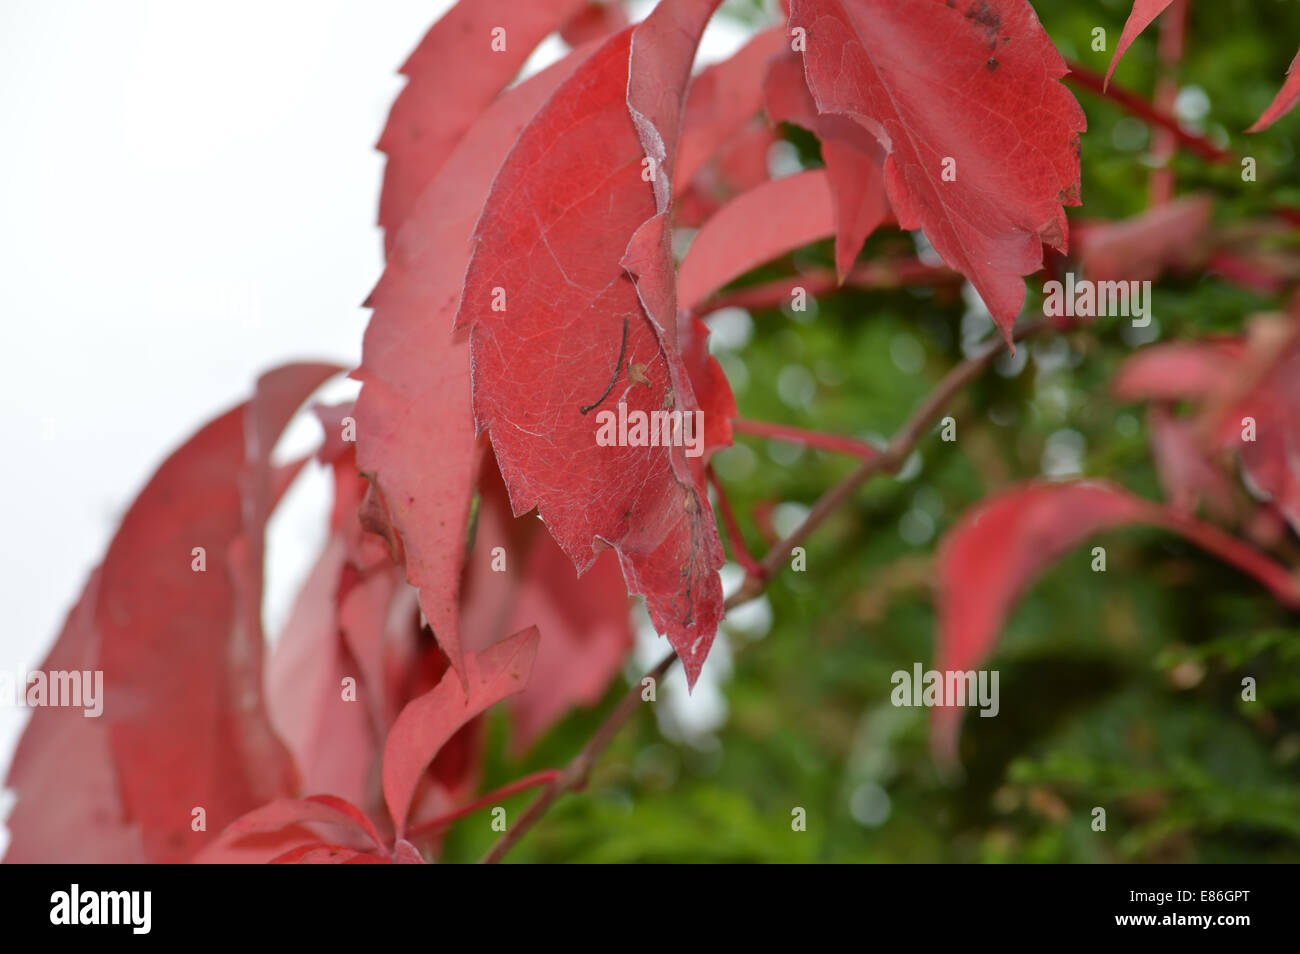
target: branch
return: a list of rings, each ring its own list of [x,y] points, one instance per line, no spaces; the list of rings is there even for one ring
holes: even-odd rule
[[[412,840],[419,836],[442,828],[495,802],[531,788],[551,782],[560,776],[561,771],[557,769],[548,769],[531,774],[492,791],[457,809],[424,822],[410,829],[407,834],[407,839]]]
[[[947,402],[979,374],[1001,353],[1006,344],[998,337],[951,369],[881,452],[865,462],[823,496],[798,528],[771,548],[755,572],[747,572],[743,585],[723,604],[727,611],[760,595],[769,579],[784,565],[791,549],[806,540],[825,519],[875,473],[896,473]],[[560,795],[584,786],[596,759],[640,704],[644,678],[660,681],[677,658],[675,652],[671,652],[633,686],[557,778],[551,781],[482,859],[483,863],[497,863],[524,836]],[[1040,318],[1018,330],[1013,337],[1017,342],[1041,330],[1047,323]]]
[[[982,372],[1006,346],[998,339],[986,345],[978,352],[952,368],[880,454],[866,461],[818,500],[803,523],[782,541],[773,546],[761,562],[762,574],[748,574],[742,586],[725,604],[728,609],[755,597],[761,593],[768,579],[778,571],[788,558],[791,550],[803,543],[824,520],[868,479],[878,473],[894,473],[902,466],[929,425],[952,397]],[[1014,339],[1018,341],[1041,330],[1046,324],[1040,319],[1015,332]]]
[[[1159,31],[1158,58],[1160,66],[1154,101],[1155,108],[1164,112],[1172,112],[1178,92],[1177,67],[1184,54],[1187,14],[1187,0],[1176,0],[1161,19]],[[1156,206],[1164,205],[1171,201],[1175,192],[1175,179],[1171,161],[1177,149],[1175,134],[1165,129],[1158,129],[1153,137],[1152,157],[1158,165],[1152,171],[1150,183],[1150,204]]]
[[[1066,76],[1067,81],[1114,101],[1134,115],[1173,134],[1180,144],[1213,162],[1230,162],[1233,157],[1231,153],[1220,148],[1205,138],[1185,130],[1171,114],[1155,107],[1138,94],[1120,87],[1113,83],[1106,87],[1103,76],[1078,63],[1068,62],[1070,73]]]
[[[733,557],[745,570],[747,574],[759,572],[759,565],[748,549],[724,489],[713,469],[710,465],[707,469],[707,477],[710,483],[715,489],[719,511],[732,548]]]
[[[869,443],[854,438],[772,423],[738,418],[733,421],[733,430],[742,433],[774,439],[812,448],[847,454],[865,459],[873,458],[881,452]]]
[[[560,794],[583,787],[596,759],[641,702],[642,684],[638,682],[630,688],[618,705],[604,721],[584,747],[555,779],[551,781],[514,824],[501,837],[483,858],[483,864],[498,863],[516,842],[530,829]],[[671,653],[643,678],[651,678],[659,682],[676,659],[675,653]]]
[[[716,294],[700,306],[701,316],[726,307],[755,309],[777,307],[789,302],[795,288],[801,288],[812,297],[834,291],[841,286],[834,269],[815,269],[763,283]],[[844,282],[844,286],[868,289],[894,289],[913,286],[956,287],[964,281],[961,274],[943,266],[929,266],[914,258],[862,262],[855,266]]]

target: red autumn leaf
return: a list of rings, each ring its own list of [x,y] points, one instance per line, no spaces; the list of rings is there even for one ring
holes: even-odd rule
[[[340,440],[342,418],[351,414],[351,405],[333,409],[316,409],[327,437],[316,457],[334,468],[334,500],[328,541],[298,594],[291,613],[276,642],[267,666],[268,708],[271,721],[294,757],[302,792],[331,792],[357,804],[376,808],[380,793],[373,779],[387,722],[383,717],[386,684],[372,664],[369,671],[350,642],[350,630],[364,624],[382,632],[388,619],[394,587],[405,584],[376,539],[362,533],[357,514],[367,483],[356,474],[354,444]],[[354,581],[369,566],[370,584],[387,582],[383,606],[366,606],[367,620],[356,620],[356,610],[348,611],[365,588]],[[344,679],[352,679],[356,702],[344,697]]]
[[[802,288],[810,297],[833,292],[841,284],[834,269],[811,268],[792,276],[717,294],[708,300],[701,311],[705,313],[727,307],[754,309],[777,307],[788,301],[796,288]],[[860,263],[849,273],[844,284],[850,287],[873,289],[895,289],[919,285],[936,287],[950,298],[964,280],[959,274],[944,267],[927,265],[916,259],[880,260]]]
[[[383,841],[363,813],[343,800],[336,798],[319,798],[297,799],[284,798],[273,801],[245,814],[230,824],[221,835],[224,840],[235,842],[247,836],[275,832],[296,825],[312,825],[329,826],[333,838],[342,836],[351,842],[350,847],[362,850],[385,847]]]
[[[678,295],[682,308],[697,308],[708,296],[755,267],[812,242],[827,237],[835,227],[831,193],[825,171],[812,170],[765,183],[737,197],[708,219],[693,239],[678,272]]]
[[[696,42],[717,0],[666,0],[643,23],[610,39],[573,73],[525,130],[498,175],[480,221],[456,326],[471,329],[475,416],[480,430],[488,430],[516,515],[536,508],[561,547],[583,573],[593,565],[600,545],[617,549],[629,592],[644,593],[651,619],[680,654],[690,683],[698,676],[722,613],[722,548],[703,487],[693,480],[684,447],[603,447],[596,440],[605,413],[697,410],[692,383],[681,357],[667,219],[682,99]]]
[[[510,749],[521,753],[574,706],[590,706],[601,699],[633,644],[628,598],[614,553],[603,553],[589,572],[578,578],[572,563],[533,516],[515,519],[495,463],[484,467],[474,544],[466,565],[461,621],[472,648],[482,650],[517,631],[535,625],[539,631],[538,651],[529,685],[508,700],[513,726]]]
[[[1218,338],[1199,341],[1174,341],[1145,346],[1123,363],[1111,382],[1112,393],[1122,400],[1158,400],[1173,401],[1204,398],[1220,391],[1236,373],[1235,366],[1245,352],[1242,341],[1231,338]]]
[[[389,156],[380,201],[379,224],[385,231],[386,247],[390,252],[399,228],[471,125],[516,75],[531,52],[544,38],[582,8],[585,0],[462,0],[434,24],[400,70],[409,80],[392,107],[377,147]]]
[[[559,27],[559,35],[570,47],[577,47],[603,38],[627,26],[629,22],[627,14],[618,0],[593,0],[584,5]]]
[[[267,663],[268,716],[294,758],[303,792],[336,792],[352,801],[365,802],[364,784],[368,769],[379,753],[373,730],[363,706],[342,701],[342,679],[356,674],[339,631],[335,598],[340,574],[346,562],[346,546],[338,537],[330,540],[302,587],[289,618]]]
[[[1231,520],[1235,510],[1231,484],[1221,469],[1215,466],[1198,439],[1192,421],[1173,417],[1167,406],[1155,405],[1149,415],[1152,449],[1166,499],[1173,509],[1191,514],[1204,501],[1211,516],[1220,521]]]
[[[885,182],[890,203],[903,229],[921,228],[944,261],[970,278],[1007,339],[1025,296],[1022,277],[1041,268],[1044,242],[1064,251],[1068,232],[1063,205],[1079,205],[1079,135],[1086,127],[1083,111],[1059,80],[1068,70],[1026,0],[965,0],[951,5],[930,0],[793,0],[790,25],[806,30],[805,74],[819,112],[841,115],[871,131],[886,151]]]
[[[1172,0],[1136,0],[1122,30],[1121,36],[1116,46],[1105,77],[1104,85],[1108,86],[1117,65],[1129,47],[1142,31],[1174,1]]]
[[[314,842],[293,849],[271,860],[275,864],[383,864],[390,863],[388,859],[371,853],[359,852],[340,845],[332,845],[321,842]]]
[[[700,457],[692,459],[692,475],[698,485],[705,481],[705,466],[715,452],[733,444],[733,421],[739,416],[734,396],[720,363],[708,351],[709,329],[705,322],[693,315],[682,323],[680,340],[683,360],[704,415],[703,453]]]
[[[830,188],[833,195],[836,244],[836,272],[840,283],[846,279],[866,239],[890,214],[884,179],[884,151],[871,132],[854,120],[835,114],[820,115],[805,81],[803,59],[791,49],[772,59],[764,84],[767,112],[772,122],[789,122],[813,132],[820,140]]]
[[[212,829],[292,786],[292,768],[264,713],[261,685],[261,540],[265,519],[298,467],[270,468],[270,449],[294,410],[314,388],[341,368],[300,363],[263,375],[254,399],[211,422],[166,460],[133,504],[48,659],[50,670],[103,670],[103,723],[71,708],[37,708],[16,753],[8,784],[18,792],[9,859],[52,861],[186,860],[211,836],[190,830],[193,807],[203,807]]]
[[[1207,339],[1199,342],[1172,342],[1147,347],[1126,362],[1112,381],[1112,391],[1124,399],[1193,400],[1199,402],[1198,442],[1207,447],[1239,454],[1243,480],[1255,498],[1274,507],[1294,528],[1300,529],[1300,426],[1300,341],[1294,316],[1290,319],[1269,319],[1255,322],[1248,337]]]
[[[252,402],[213,421],[163,464],[128,511],[104,559],[95,617],[115,761],[127,813],[140,821],[147,855],[156,860],[177,861],[191,856],[208,836],[191,830],[191,808],[204,807],[210,832],[251,807],[293,789],[293,772],[287,752],[271,730],[262,702],[261,560],[263,524],[269,514],[272,485],[267,469],[272,444],[306,396],[340,368],[300,363],[263,375]],[[204,547],[210,565],[204,573],[192,570],[194,547]]]
[[[414,590],[403,581],[401,569],[391,563],[380,539],[362,531],[357,512],[367,483],[357,475],[353,443],[338,439],[353,408],[316,408],[327,437],[317,457],[334,468],[335,495],[330,536],[317,568],[309,575],[271,658],[268,677],[271,719],[295,756],[303,792],[331,792],[379,818],[385,810],[379,776],[383,741],[401,709],[415,696],[431,689],[447,670],[447,661],[437,644],[421,636]],[[469,794],[478,783],[478,730],[469,725],[448,744],[433,765],[420,807],[440,811]]]
[[[365,813],[346,800],[335,796],[316,796],[303,799],[280,798],[246,813],[226,827],[194,860],[205,863],[389,863],[389,853],[385,840]],[[322,838],[335,839],[327,843]]]
[[[448,741],[469,721],[495,703],[524,687],[529,677],[537,650],[538,632],[534,626],[477,654],[467,653],[465,659],[466,687],[454,678],[445,677],[432,690],[408,704],[392,727],[385,746],[383,765],[383,786],[385,798],[399,838],[405,833],[408,816],[417,785],[430,763]]]
[[[678,194],[674,203],[674,222],[677,226],[691,228],[698,227],[730,199],[770,179],[768,155],[771,148],[778,140],[776,133],[764,119],[756,117],[708,161]]]
[[[940,672],[976,670],[987,660],[1016,601],[1044,570],[1066,553],[1097,533],[1131,524],[1147,524],[1170,529],[1255,578],[1289,607],[1300,605],[1300,591],[1286,569],[1214,527],[1147,501],[1105,481],[1035,482],[1014,486],[986,499],[965,514],[939,545],[936,574],[937,625],[935,666]],[[933,710],[935,750],[944,758],[955,759],[960,708],[944,705]]]
[[[1300,338],[1293,337],[1285,343],[1247,394],[1220,415],[1218,431],[1221,446],[1239,451],[1245,483],[1257,498],[1269,502],[1279,510],[1296,531],[1300,533]]]
[[[674,190],[680,192],[690,183],[710,159],[727,148],[763,108],[762,81],[770,58],[784,46],[784,28],[772,27],[756,34],[732,56],[703,70],[692,81],[688,93],[674,175]]]
[[[16,748],[5,784],[18,795],[7,821],[11,839],[4,859],[6,863],[138,863],[146,860],[138,824],[128,817],[123,806],[112,761],[107,720],[86,717],[76,709],[36,708]],[[87,672],[95,669],[99,638],[93,620],[101,573],[94,571],[48,657],[39,668],[45,672]]]
[[[1197,264],[1202,255],[1211,220],[1212,203],[1208,196],[1186,196],[1152,209],[1134,218],[1117,222],[1091,224],[1086,227],[1076,226],[1074,238],[1087,279],[1094,281],[1138,281],[1155,280],[1168,268],[1185,268]]]
[[[1041,483],[1012,487],[981,502],[953,528],[940,545],[937,570],[939,613],[937,664],[940,670],[965,670],[977,667],[989,654],[1014,602],[1043,569],[1088,537],[1105,529],[1137,522],[1146,514],[1145,502],[1109,484],[1090,482]]]
[[[410,842],[404,839],[399,839],[395,846],[393,854],[393,864],[426,864],[425,860],[416,847]]]
[[[482,452],[475,439],[470,403],[470,353],[464,334],[453,337],[452,321],[458,307],[474,226],[497,169],[525,124],[582,57],[576,53],[502,95],[471,128],[410,214],[410,220],[397,237],[384,273],[369,300],[374,311],[364,338],[362,366],[352,375],[363,382],[356,406],[358,464],[380,494],[370,503],[384,513],[381,522],[394,539],[394,550],[404,560],[407,579],[420,590],[420,605],[444,652],[458,672],[462,665],[457,604],[470,504]]]
[[[1239,286],[1261,296],[1272,296],[1280,294],[1291,285],[1293,275],[1298,269],[1285,253],[1281,254],[1269,249],[1249,249],[1246,255],[1222,251],[1212,254],[1207,265],[1207,271],[1225,281]]]
[[[1297,53],[1288,68],[1285,81],[1273,100],[1256,122],[1247,129],[1248,133],[1260,132],[1266,129],[1291,110],[1300,99],[1300,52]]]

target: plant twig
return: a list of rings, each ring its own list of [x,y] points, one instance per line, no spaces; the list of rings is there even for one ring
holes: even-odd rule
[[[555,779],[550,782],[517,820],[496,842],[483,859],[483,863],[498,863],[516,842],[523,837],[561,794],[583,787],[596,759],[641,702],[642,682],[633,685],[584,746]],[[671,653],[643,677],[659,682],[677,657]]]
[[[849,437],[774,423],[739,418],[733,421],[733,429],[737,432],[784,441],[806,447],[847,454],[868,460],[878,455],[879,449],[864,441]]]
[[[510,783],[480,797],[459,808],[416,825],[407,832],[407,840],[413,840],[419,836],[442,828],[495,802],[531,788],[552,782],[561,775],[561,769],[549,769],[536,772]]]
[[[745,569],[747,574],[759,572],[759,564],[748,549],[724,488],[711,466],[707,470],[707,477],[715,491],[719,510],[731,547],[734,559]]]
[[[1184,52],[1187,17],[1187,0],[1176,0],[1162,17],[1159,32],[1158,57],[1160,68],[1154,99],[1155,108],[1163,112],[1172,113],[1178,93],[1177,69]],[[1175,191],[1175,177],[1171,162],[1177,150],[1175,133],[1159,127],[1153,136],[1151,153],[1157,167],[1152,170],[1149,188],[1150,205],[1161,206],[1171,201]]]
[[[758,573],[747,573],[741,587],[724,602],[729,610],[758,596],[787,559],[791,549],[807,539],[827,517],[874,474],[897,472],[943,407],[990,364],[1007,345],[1000,339],[995,339],[951,369],[880,453],[869,459],[823,495],[800,526],[771,548],[759,565]],[[583,786],[598,756],[640,704],[645,678],[659,682],[678,657],[672,651],[632,687],[556,779],[551,781],[482,859],[483,863],[498,863],[562,794]],[[1017,330],[1013,337],[1018,341],[1041,330],[1047,323],[1040,318]]]
[[[1102,75],[1078,63],[1068,62],[1070,72],[1066,78],[1070,82],[1115,102],[1135,116],[1172,133],[1180,144],[1213,162],[1229,162],[1233,158],[1231,153],[1218,147],[1204,137],[1189,132],[1182,127],[1174,116],[1157,108],[1138,94],[1120,87],[1113,83],[1106,87]]]

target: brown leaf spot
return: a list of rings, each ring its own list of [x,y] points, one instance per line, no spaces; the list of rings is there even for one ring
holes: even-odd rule
[[[966,18],[983,29],[991,42],[996,43],[1000,32],[1001,22],[1000,14],[985,0],[974,0],[967,11]]]

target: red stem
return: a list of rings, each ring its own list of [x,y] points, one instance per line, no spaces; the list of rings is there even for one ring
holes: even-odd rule
[[[1271,591],[1280,602],[1292,609],[1300,608],[1300,584],[1288,569],[1218,527],[1182,513],[1164,505],[1152,504],[1151,519],[1154,524],[1177,533],[1219,559],[1252,577]]]
[[[775,439],[803,446],[851,455],[866,460],[879,456],[880,451],[869,443],[853,438],[767,422],[738,418],[733,421],[733,429],[741,433]]]
[[[1212,162],[1223,163],[1232,161],[1232,154],[1216,146],[1204,137],[1186,131],[1170,113],[1160,110],[1136,93],[1122,88],[1113,83],[1106,87],[1103,75],[1075,62],[1068,62],[1070,72],[1066,78],[1070,82],[1115,102],[1136,116],[1173,134],[1179,143]]]
[[[426,821],[410,829],[406,836],[408,840],[446,826],[495,802],[531,788],[550,783],[559,778],[562,770],[554,769],[547,769],[525,776],[448,813]]]
[[[715,295],[700,308],[703,315],[725,307],[758,308],[776,307],[790,301],[794,288],[801,287],[812,297],[834,291],[839,285],[834,269],[813,269],[803,273]],[[890,289],[922,285],[959,285],[962,280],[961,274],[944,267],[927,265],[915,258],[862,262],[850,272],[844,284],[850,287],[870,289],[877,288]]]
[[[1160,74],[1155,91],[1155,108],[1163,112],[1172,112],[1178,92],[1177,68],[1183,56],[1187,15],[1187,0],[1176,0],[1161,18],[1159,36],[1158,57],[1160,64]],[[1161,206],[1172,200],[1175,190],[1175,177],[1170,162],[1177,150],[1176,138],[1171,131],[1161,128],[1156,130],[1153,137],[1152,156],[1157,165],[1152,172],[1149,188],[1150,203],[1154,206]]]
[[[730,542],[733,557],[745,570],[747,575],[761,572],[761,567],[746,545],[741,531],[724,489],[711,466],[707,472],[708,481],[715,489],[719,511]]]

